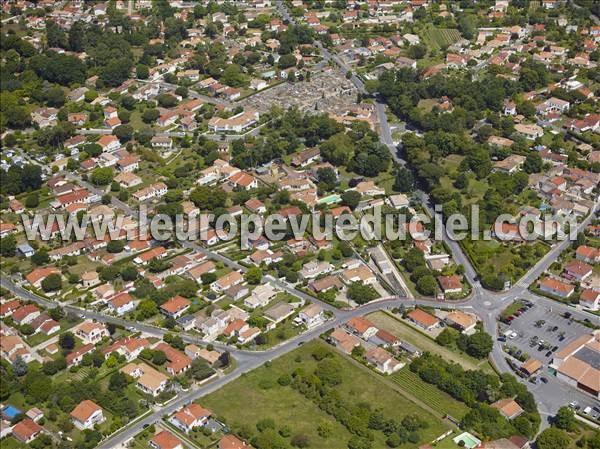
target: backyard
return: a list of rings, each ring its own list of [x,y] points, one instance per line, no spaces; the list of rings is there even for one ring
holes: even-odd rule
[[[287,426],[295,433],[302,433],[307,436],[312,447],[326,447],[330,449],[345,449],[351,436],[347,429],[316,405],[289,386],[282,386],[276,381],[284,374],[292,374],[297,368],[309,373],[317,364],[311,353],[320,346],[327,347],[324,343],[316,341],[307,344],[296,350],[243,376],[239,379],[201,400],[201,405],[210,409],[236,431],[243,427],[254,431],[257,422],[265,418],[275,419],[278,427]],[[339,360],[342,366],[341,375],[343,380],[336,390],[343,399],[354,403],[367,402],[373,409],[380,408],[386,417],[397,420],[408,414],[417,414],[427,421],[428,427],[422,431],[422,441],[431,441],[446,430],[446,425],[404,397],[385,386],[384,382],[375,375],[360,369],[351,362],[332,350],[332,357]],[[332,429],[328,438],[321,437],[316,429],[324,423]],[[377,431],[374,447],[385,447],[382,434]],[[243,402],[252,406],[240,406],[240,398],[244,398]],[[409,443],[400,447],[412,447]]]

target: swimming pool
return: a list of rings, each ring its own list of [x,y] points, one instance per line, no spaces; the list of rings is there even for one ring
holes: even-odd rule
[[[461,441],[465,442],[464,443],[464,447],[468,449],[472,449],[480,445],[481,441],[473,435],[467,432],[465,432],[454,438],[453,439],[454,443],[458,445]]]
[[[11,405],[8,405],[2,409],[2,414],[11,420],[16,416],[23,412],[19,409]]]
[[[328,205],[337,203],[341,201],[341,196],[337,194],[333,194],[322,198],[317,201],[318,204],[326,204]]]

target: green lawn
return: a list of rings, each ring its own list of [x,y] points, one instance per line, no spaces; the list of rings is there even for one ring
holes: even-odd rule
[[[276,381],[284,373],[291,373],[299,367],[308,372],[315,368],[316,362],[311,355],[314,348],[325,343],[315,340],[274,361],[268,366],[263,366],[245,375],[214,393],[201,399],[198,403],[210,409],[235,430],[244,425],[255,431],[255,425],[262,418],[273,418],[279,427],[286,425],[292,429],[292,435],[303,431],[309,438],[311,448],[345,449],[351,436],[347,429],[290,386],[282,387]],[[427,420],[430,426],[422,432],[423,442],[430,441],[444,432],[448,427],[439,420],[385,385],[379,376],[368,371],[361,370],[350,361],[332,350],[333,356],[339,360],[343,367],[342,374],[343,380],[337,391],[343,399],[355,402],[367,402],[374,408],[381,408],[387,417],[400,421],[404,415],[415,413]],[[333,429],[330,437],[326,439],[320,437],[317,432],[317,428],[321,422],[329,422]],[[382,433],[376,432],[377,436],[373,447],[385,447]],[[409,443],[402,448],[415,447]]]
[[[384,312],[374,312],[366,317],[378,327],[386,330],[392,333],[402,340],[407,342],[415,346],[421,350],[437,354],[446,360],[458,363],[465,369],[482,369],[487,371],[489,366],[485,360],[478,360],[464,353],[454,351],[449,348],[439,345],[431,338],[417,330],[401,320],[394,317]]]
[[[406,366],[392,376],[392,380],[402,387],[406,391],[417,397],[431,407],[445,414],[450,415],[456,419],[460,420],[470,410],[465,404],[456,400],[433,385],[425,382],[415,373],[410,370],[408,366]]]

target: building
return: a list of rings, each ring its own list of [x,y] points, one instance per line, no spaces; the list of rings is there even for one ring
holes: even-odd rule
[[[244,305],[250,309],[254,309],[260,307],[265,307],[278,293],[276,289],[269,283],[259,285],[254,289],[249,297],[244,300]]]
[[[556,296],[560,298],[567,298],[572,295],[575,289],[573,285],[550,278],[547,277],[541,280],[539,284],[540,291]]]
[[[168,189],[166,184],[162,182],[159,182],[141,189],[135,192],[132,196],[138,201],[144,201],[153,198],[160,197],[166,194]]]
[[[314,303],[301,310],[296,319],[300,323],[304,325],[309,329],[316,326],[320,325],[325,320],[323,308],[317,304]]]
[[[555,353],[552,362],[551,367],[557,370],[557,378],[582,391],[591,395],[596,399],[600,399],[600,365],[598,362],[600,359],[600,334],[592,335],[587,334],[580,337],[559,351]]]
[[[107,328],[103,323],[87,321],[77,327],[75,331],[75,335],[81,339],[85,344],[91,343],[92,344],[96,344],[100,342],[104,337],[109,337],[109,333]]]
[[[360,340],[355,336],[350,334],[344,330],[337,327],[329,336],[329,341],[337,347],[346,354],[350,354],[355,347],[360,345]]]
[[[169,422],[187,434],[195,428],[204,426],[208,421],[212,414],[210,410],[205,409],[198,404],[194,403],[191,403],[174,414],[169,418]]]
[[[403,363],[395,359],[389,352],[384,349],[380,347],[376,347],[366,352],[365,357],[368,363],[374,364],[376,370],[382,373],[387,374],[391,374],[401,369],[404,365]]]
[[[582,306],[592,311],[598,311],[600,307],[600,291],[589,288],[583,290],[580,295],[579,302]]]
[[[230,434],[224,436],[219,440],[218,445],[218,449],[254,449],[249,445],[235,436],[235,435]]]
[[[430,331],[438,327],[441,321],[434,316],[418,308],[416,308],[407,314],[407,318],[419,327],[425,330]]]
[[[507,419],[511,420],[521,415],[524,411],[519,405],[516,401],[510,398],[506,398],[497,401],[491,404],[491,408],[492,407],[498,410]]]
[[[188,300],[178,295],[177,295],[166,302],[160,306],[161,313],[165,315],[173,318],[177,318],[184,314],[189,308],[192,303]]]
[[[102,408],[92,401],[90,400],[81,401],[70,414],[73,423],[79,430],[92,429],[97,424],[99,424],[105,421]]]
[[[354,317],[349,320],[348,321],[345,326],[351,333],[365,340],[369,339],[377,333],[378,329],[374,324],[365,318],[360,316],[358,317]]]
[[[463,333],[467,334],[474,331],[477,323],[477,319],[472,315],[459,310],[454,310],[448,314],[445,318],[446,323],[451,326],[459,330]]]
[[[109,300],[107,302],[108,307],[115,313],[118,315],[122,315],[136,309],[139,301],[134,299],[129,293],[125,292],[121,292]]]
[[[166,430],[163,430],[156,434],[149,442],[149,446],[154,449],[183,449],[184,447],[182,441],[170,432]]]
[[[583,282],[591,275],[593,271],[593,267],[585,263],[580,260],[575,259],[567,263],[564,268],[565,277],[569,279],[573,279],[579,282]]]
[[[461,279],[459,275],[454,275],[450,276],[438,276],[437,280],[443,293],[445,294],[456,294],[462,292],[463,287]]]
[[[168,381],[168,377],[150,366],[142,362],[143,363],[130,363],[119,370],[120,372],[129,375],[137,380],[136,386],[143,392],[151,395],[154,397],[158,396],[166,388]]]
[[[12,429],[12,436],[23,443],[27,444],[31,442],[43,431],[42,427],[31,419],[27,418],[17,423]]]
[[[239,133],[251,127],[259,121],[259,113],[254,110],[248,110],[240,113],[229,118],[214,117],[209,120],[208,127],[211,132],[228,132]]]

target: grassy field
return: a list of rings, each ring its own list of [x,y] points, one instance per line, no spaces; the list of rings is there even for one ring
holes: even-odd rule
[[[210,409],[235,430],[241,426],[247,426],[254,431],[256,423],[263,418],[273,418],[279,427],[286,425],[292,429],[292,435],[299,432],[305,433],[309,437],[310,447],[334,449],[345,449],[351,436],[347,429],[291,387],[281,387],[276,380],[284,373],[292,373],[297,367],[309,372],[315,368],[316,362],[311,355],[315,347],[326,344],[318,340],[307,344],[296,350],[274,361],[268,366],[263,366],[247,374],[216,392],[200,400],[201,405]],[[429,427],[422,432],[423,442],[432,440],[446,430],[447,426],[439,420],[385,385],[377,375],[364,371],[353,365],[351,361],[336,353],[333,353],[343,366],[342,374],[343,380],[337,391],[343,399],[354,402],[367,402],[374,408],[380,408],[387,417],[397,420],[408,414],[417,413],[429,423]],[[324,422],[330,423],[332,427],[331,437],[325,439],[320,437],[317,432],[317,427]],[[385,447],[382,433],[376,432],[377,436],[373,447]],[[400,447],[415,447],[408,444]]]
[[[461,39],[460,32],[456,29],[445,29],[437,28],[430,26],[424,33],[424,40],[430,49],[434,50],[438,50],[449,46]]]
[[[417,397],[431,407],[445,414],[450,415],[456,419],[460,420],[469,410],[467,406],[453,398],[433,385],[426,383],[416,374],[411,371],[408,366],[406,366],[392,376],[392,380],[402,387],[406,391]]]
[[[375,312],[366,317],[378,327],[386,330],[392,333],[401,339],[415,346],[421,350],[437,354],[446,360],[458,363],[465,369],[477,369],[492,370],[486,360],[480,361],[466,354],[457,352],[445,347],[439,345],[432,339],[400,320],[395,318],[384,312]]]

